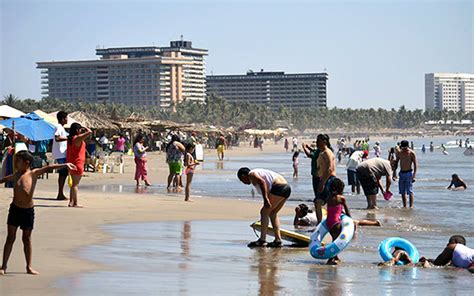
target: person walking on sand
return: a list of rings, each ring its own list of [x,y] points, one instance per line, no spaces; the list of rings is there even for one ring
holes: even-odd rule
[[[52,147],[52,154],[53,158],[57,164],[62,164],[66,163],[67,138],[68,134],[64,127],[68,122],[68,113],[63,111],[59,111],[56,115],[58,122],[58,124],[55,129]],[[64,187],[68,174],[68,170],[64,168],[58,170],[58,191],[57,200],[68,200],[64,194]]]
[[[398,163],[400,163],[399,182],[398,180],[399,188],[399,192],[402,197],[403,207],[407,207],[407,194],[409,197],[409,204],[410,208],[413,208],[414,199],[413,184],[416,181],[417,165],[416,155],[414,151],[408,147],[409,145],[408,141],[402,140],[400,144],[401,151],[397,153],[397,156],[395,162],[395,168],[398,167]]]
[[[384,195],[385,192],[390,193],[390,188],[392,180],[392,167],[389,161],[381,158],[373,158],[363,162],[357,166],[356,170],[359,181],[366,196],[367,202],[367,209],[377,209],[376,201],[376,197],[380,189]],[[384,175],[386,178],[386,186],[385,191],[381,183],[381,179]]]
[[[322,221],[322,207],[327,201],[330,195],[330,191],[331,185],[336,176],[336,166],[334,154],[330,142],[330,137],[326,134],[318,134],[316,144],[320,152],[317,160],[318,174],[320,176],[320,180],[318,186],[318,191],[316,197],[314,201],[318,224]]]
[[[260,211],[261,220],[261,234],[258,240],[247,244],[251,248],[268,246],[266,247],[278,248],[282,247],[282,244],[280,230],[280,222],[278,216],[278,212],[281,210],[291,193],[291,188],[283,176],[273,171],[265,169],[255,169],[251,170],[247,167],[243,167],[238,170],[237,175],[238,179],[243,183],[247,185],[252,184],[255,188],[263,197],[263,206]],[[266,237],[268,230],[268,224],[271,221],[276,240],[270,243],[266,244]]]
[[[134,156],[134,161],[136,165],[135,176],[136,186],[138,187],[140,184],[140,180],[143,180],[146,186],[151,186],[148,180],[147,171],[147,153],[146,153],[149,148],[144,146],[144,136],[139,134],[136,138],[134,142],[133,148]]]
[[[216,141],[216,146],[218,158],[219,161],[223,161],[224,159],[225,143],[225,139],[223,135],[224,134],[220,134]],[[255,139],[257,139],[256,137]]]
[[[20,151],[15,155],[14,160],[16,169],[16,173],[0,179],[0,183],[4,183],[8,181],[14,182],[13,200],[10,206],[7,222],[7,236],[3,252],[3,262],[0,271],[0,275],[6,274],[8,262],[16,237],[18,226],[23,231],[22,238],[24,246],[24,250],[26,262],[26,270],[28,274],[35,275],[39,273],[32,268],[32,246],[31,235],[33,230],[35,217],[33,197],[38,177],[52,169],[68,169],[75,170],[76,168],[73,164],[69,163],[57,164],[45,166],[41,168],[31,170],[31,165],[33,161],[33,157],[28,151]]]
[[[81,180],[84,170],[85,161],[86,155],[86,146],[85,139],[92,134],[91,130],[85,127],[83,127],[78,123],[73,123],[70,128],[70,132],[68,136],[67,146],[67,162],[75,165],[77,169],[70,170],[69,173],[72,180],[72,185],[70,189],[70,196],[69,207],[81,208],[82,206],[78,204],[78,186]]]

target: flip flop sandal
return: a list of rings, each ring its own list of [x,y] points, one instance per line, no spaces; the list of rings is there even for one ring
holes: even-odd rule
[[[250,248],[260,247],[264,247],[268,244],[266,242],[261,240],[257,240],[257,241],[250,242],[247,246]]]

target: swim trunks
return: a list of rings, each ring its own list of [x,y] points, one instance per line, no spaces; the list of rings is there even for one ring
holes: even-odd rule
[[[278,196],[284,197],[285,199],[289,197],[291,193],[291,187],[287,184],[273,184],[271,189],[270,192],[272,194]]]
[[[347,169],[347,173],[348,181],[348,185],[352,185],[356,186],[360,185],[357,176],[356,171]]]
[[[358,180],[363,189],[364,193],[366,196],[373,195],[377,195],[379,190],[378,185],[377,178],[373,175],[367,175],[362,171],[358,170],[356,175],[357,175]]]
[[[60,176],[67,177],[69,173],[69,172],[67,167],[59,169],[57,171]],[[59,158],[61,159],[56,159],[56,163],[59,164],[65,164],[67,162],[66,159],[67,158]]]
[[[322,192],[317,191],[316,196],[316,197],[314,200],[315,203],[316,201],[317,200],[322,200],[323,202],[323,204],[325,204],[330,195],[330,188],[335,178],[335,176],[330,176],[326,182],[325,184]],[[321,179],[320,182],[322,181]],[[318,185],[319,187],[319,184]]]
[[[398,183],[399,187],[399,194],[404,195],[409,195],[413,194],[413,183],[412,181],[413,173],[410,169],[409,171],[400,171],[399,175],[399,179]]]
[[[34,216],[35,218],[34,208],[21,208],[12,203],[10,206],[9,212],[7,220],[7,224],[12,226],[19,227],[23,230],[32,230],[34,225]]]
[[[220,144],[222,145],[218,145],[217,148],[217,152],[219,153],[223,153],[224,151],[224,147],[225,149],[224,145]]]
[[[169,162],[169,169],[170,173],[175,174],[181,174],[182,172],[182,165],[181,161],[172,161],[174,162]]]

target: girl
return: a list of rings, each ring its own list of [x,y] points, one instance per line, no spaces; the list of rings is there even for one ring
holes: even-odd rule
[[[144,136],[140,134],[136,137],[136,138],[134,142],[133,153],[134,151],[134,159],[136,166],[135,178],[136,182],[136,186],[139,186],[140,180],[141,179],[144,181],[146,186],[151,186],[151,185],[148,180],[147,175],[147,170],[146,165],[147,161],[146,156],[146,151],[147,151],[149,147],[145,147],[144,144]]]
[[[292,157],[293,169],[293,178],[298,178],[298,174],[299,156],[299,151],[295,151]]]
[[[190,190],[195,168],[199,163],[195,161],[195,160],[192,155],[195,149],[195,148],[194,144],[190,143],[189,142],[186,146],[186,150],[185,161],[184,163],[186,167],[185,172],[186,177],[185,196],[185,201],[191,201],[190,198]]]
[[[342,180],[338,178],[334,178],[334,179],[330,186],[330,190],[331,194],[327,201],[327,214],[326,225],[330,232],[333,242],[338,237],[341,231],[341,216],[344,208],[344,213],[348,216],[350,216],[350,213],[346,203],[345,197],[343,196],[344,184]],[[340,263],[340,259],[336,255],[335,257],[329,258],[327,262],[328,265],[336,265]]]
[[[67,162],[72,164],[76,166],[76,170],[70,170],[70,176],[72,181],[72,185],[70,191],[70,196],[69,207],[75,207],[79,208],[83,206],[78,204],[78,186],[83,175],[86,156],[86,146],[85,139],[92,133],[90,129],[83,127],[78,123],[73,123],[70,128],[67,143],[67,149],[66,156]]]
[[[458,190],[467,189],[467,186],[463,179],[460,178],[457,174],[453,174],[452,177],[451,183],[450,184],[447,188],[447,189],[451,189],[454,185],[454,188],[451,190]]]

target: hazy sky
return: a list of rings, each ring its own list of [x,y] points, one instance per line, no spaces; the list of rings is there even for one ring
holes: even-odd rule
[[[72,1],[67,0],[45,1],[0,0],[1,37],[0,57],[0,96],[12,93],[22,98],[40,98],[40,72],[35,66],[37,61],[95,59],[95,46],[144,46],[148,45],[167,46],[170,40],[178,40],[181,34],[196,47],[208,49],[207,74],[244,74],[248,69],[289,72],[320,72],[326,69],[329,74],[328,89],[328,106],[363,108],[397,108],[403,104],[411,109],[424,107],[424,74],[430,72],[474,72],[474,6],[473,1],[248,1]]]

